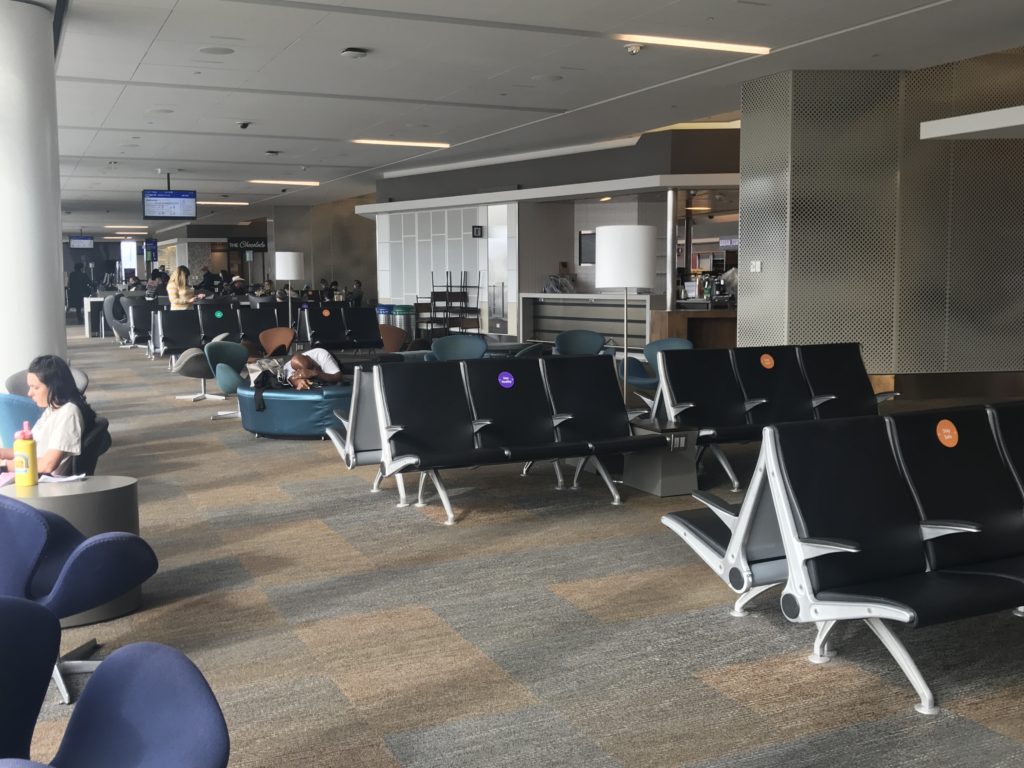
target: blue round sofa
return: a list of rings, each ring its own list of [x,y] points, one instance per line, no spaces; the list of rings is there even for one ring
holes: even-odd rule
[[[292,389],[268,389],[263,391],[265,410],[256,411],[253,389],[247,385],[238,387],[237,396],[243,428],[259,436],[270,437],[296,437],[324,439],[326,427],[336,427],[340,424],[333,414],[334,409],[348,415],[351,399],[351,384],[342,384],[300,391]]]

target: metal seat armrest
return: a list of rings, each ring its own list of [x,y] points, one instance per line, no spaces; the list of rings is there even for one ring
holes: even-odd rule
[[[695,407],[695,403],[689,402],[683,402],[670,406],[669,409],[670,415],[673,420],[685,410]]]
[[[728,502],[717,495],[707,492],[697,491],[692,494],[693,499],[703,504],[717,514],[725,514],[733,518],[738,518],[740,510],[742,505]]]
[[[765,398],[760,398],[756,399],[746,400],[744,403],[744,408],[747,413],[753,409],[758,406],[766,403],[769,401]]]
[[[343,416],[341,411],[334,409],[332,414],[335,416],[345,429],[347,433],[350,428],[349,424],[349,420],[347,416]]]
[[[801,549],[801,553],[804,560],[809,560],[820,556],[837,553],[857,553],[862,550],[857,543],[847,539],[803,538],[798,540]]]
[[[835,400],[837,396],[835,395],[824,395],[822,396],[818,396],[812,397],[811,402],[812,408],[816,408],[821,405],[832,400]]]
[[[920,524],[923,539],[926,541],[935,539],[944,536],[957,533],[979,533],[981,530],[980,526],[972,522],[959,520],[932,520]]]
[[[557,427],[561,424],[573,418],[572,414],[557,413],[559,414],[553,414],[552,418],[553,426]]]
[[[900,393],[895,391],[887,391],[883,392],[877,393],[876,392],[875,397],[876,404],[884,402],[890,400],[894,399],[900,396]]]
[[[389,426],[385,427],[385,434],[389,439],[403,430],[404,430],[404,426],[394,425]]]
[[[473,430],[474,434],[478,433],[483,428],[492,424],[494,420],[488,419],[478,419],[473,421]]]
[[[633,421],[643,417],[647,415],[650,411],[646,409],[627,409],[627,416],[629,421]]]

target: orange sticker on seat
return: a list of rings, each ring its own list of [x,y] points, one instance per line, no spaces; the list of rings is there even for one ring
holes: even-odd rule
[[[936,430],[937,438],[942,445],[948,448],[956,447],[959,439],[958,431],[954,423],[947,419],[942,419],[937,423]]]
[[[329,317],[331,313],[329,309],[323,309],[321,314],[325,317]]]
[[[760,363],[762,367],[768,370],[774,369],[775,362],[774,358],[771,354],[765,353],[760,356]]]

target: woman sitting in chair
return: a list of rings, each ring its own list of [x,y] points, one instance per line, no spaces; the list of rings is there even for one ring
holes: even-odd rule
[[[96,424],[96,414],[78,390],[68,364],[62,358],[52,355],[43,355],[32,360],[27,373],[28,395],[44,412],[32,427],[32,435],[36,443],[38,472],[42,474],[64,475],[70,472],[73,457],[81,453],[83,436]],[[14,457],[13,449],[0,447],[0,471],[10,471],[8,465]]]

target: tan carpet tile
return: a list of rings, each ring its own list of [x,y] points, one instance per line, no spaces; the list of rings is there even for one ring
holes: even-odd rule
[[[550,590],[580,609],[602,621],[624,621],[677,612],[697,610],[713,606],[726,606],[735,596],[714,573],[701,564],[629,572],[605,577],[550,585]]]
[[[993,692],[974,696],[968,696],[941,702],[944,708],[1009,738],[1024,742],[1024,720],[1021,716],[1020,707],[1024,697],[1024,683],[1008,681],[1009,685]]]
[[[300,626],[296,632],[313,652],[326,672],[361,713],[383,733],[453,721],[464,716],[509,711],[525,707],[534,702],[532,695],[472,644],[466,641],[435,613],[422,606],[410,606],[399,610],[335,617]]]

